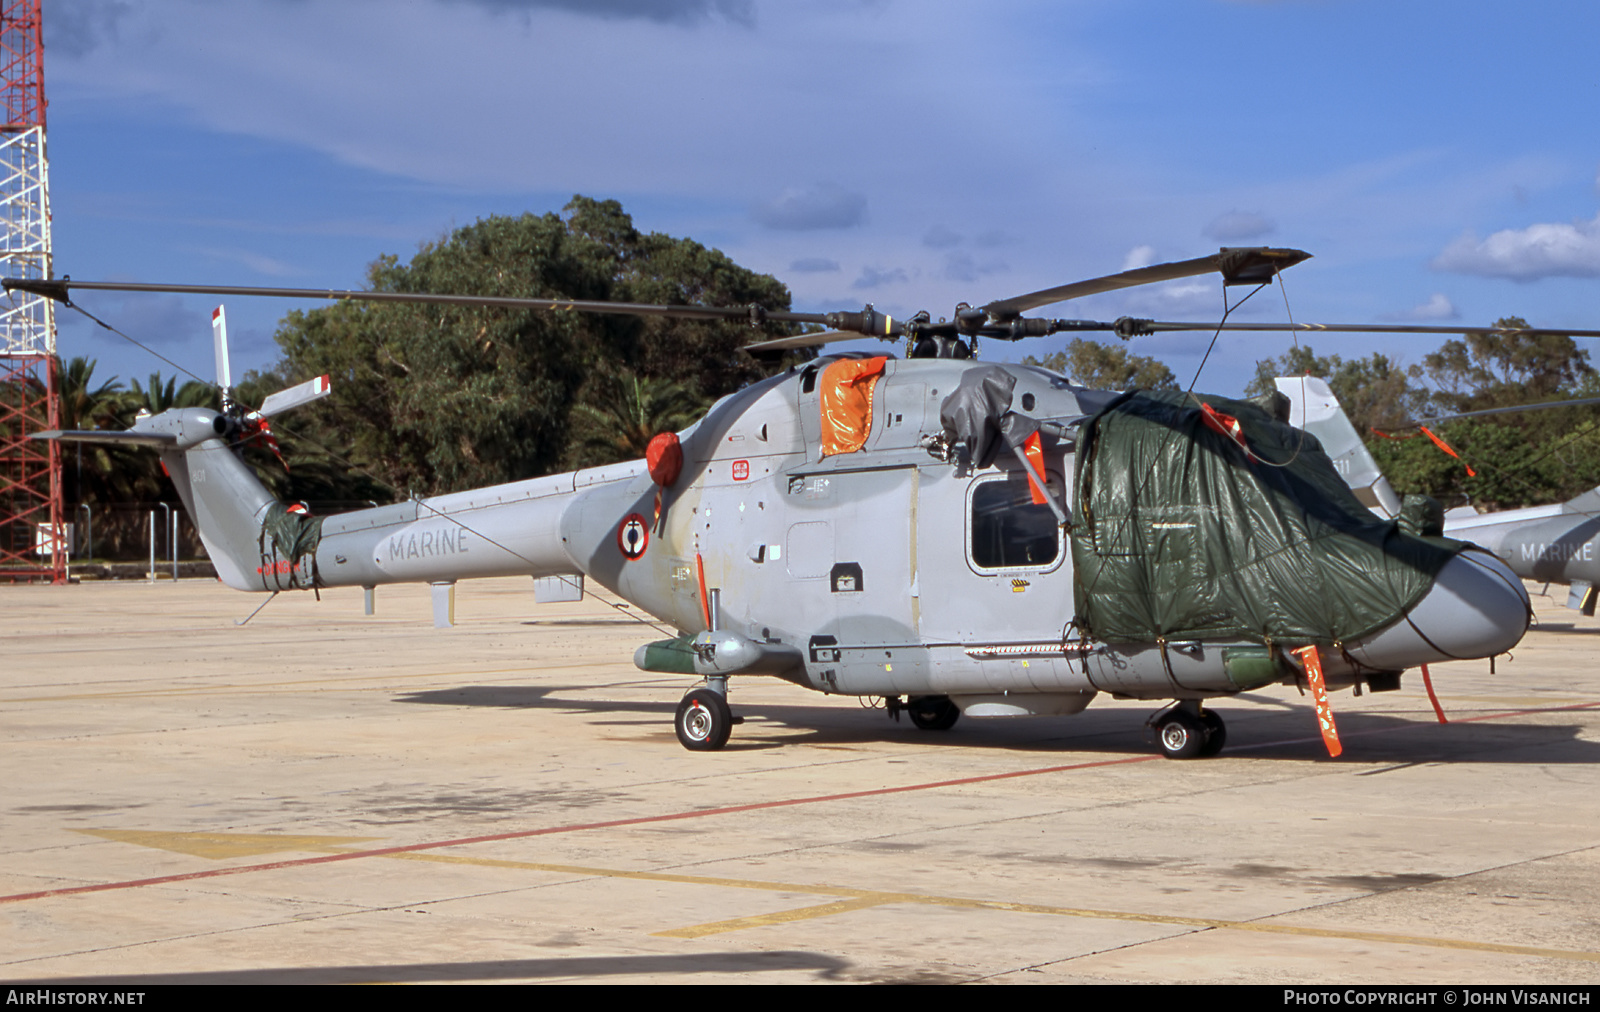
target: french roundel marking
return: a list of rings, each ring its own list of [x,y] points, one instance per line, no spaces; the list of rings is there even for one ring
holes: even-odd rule
[[[639,559],[645,553],[649,540],[648,524],[642,514],[634,513],[625,517],[618,527],[617,536],[618,547],[625,558],[631,561]]]

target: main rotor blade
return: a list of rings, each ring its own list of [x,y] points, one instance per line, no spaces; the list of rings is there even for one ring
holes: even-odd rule
[[[1260,283],[1269,281],[1279,272],[1310,258],[1310,254],[1294,249],[1257,247],[1253,248],[1222,248],[1218,254],[1184,261],[1143,267],[1099,278],[1069,284],[987,304],[982,308],[992,319],[1009,319],[1033,308],[1099,293],[1214,272],[1222,272],[1225,285]]]
[[[7,291],[19,290],[69,302],[68,291],[120,291],[218,295],[229,297],[261,297],[472,306],[541,310],[566,310],[617,315],[662,316],[685,319],[740,320],[828,324],[830,316],[859,316],[863,314],[833,314],[768,311],[758,306],[718,307],[440,294],[372,291],[98,282],[6,278],[2,283]]]
[[[1488,326],[1444,326],[1393,324],[1252,323],[1246,322],[1175,322],[1131,320],[1135,335],[1160,332],[1229,330],[1262,332],[1283,331],[1346,333],[1407,333],[1453,335],[1464,335],[1473,333],[1525,334],[1530,335],[1549,334],[1591,338],[1600,336],[1600,330],[1589,330],[1543,327],[1511,328]]]
[[[844,341],[862,340],[867,336],[859,333],[835,331],[824,331],[774,339],[742,346],[741,350],[754,354],[784,351],[793,349],[812,347]]]
[[[1442,415],[1412,421],[1409,426],[1418,426],[1431,425],[1446,421],[1502,414],[1519,413],[1566,407],[1573,407],[1600,404],[1600,397],[1590,397],[1488,409]]]

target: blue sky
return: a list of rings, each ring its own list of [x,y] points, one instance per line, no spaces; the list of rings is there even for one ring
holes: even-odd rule
[[[1285,275],[1286,295],[1264,290],[1240,311],[1243,319],[1483,325],[1509,314],[1546,327],[1600,328],[1600,4],[1581,3],[1145,0],[917,0],[386,0],[44,0],[55,269],[79,279],[355,288],[378,254],[401,255],[487,214],[556,211],[575,193],[620,200],[641,228],[692,237],[789,284],[797,307],[934,314],[1150,262],[1200,256],[1224,245],[1293,245],[1316,256]],[[84,294],[88,310],[209,376],[209,301],[172,296]],[[1044,311],[1060,317],[1214,319],[1222,297],[1216,283],[1200,280],[1083,299]],[[172,370],[68,312],[61,315],[60,353],[98,357],[101,377]],[[1289,348],[1287,335],[1224,336],[1196,386],[1234,395],[1261,359]],[[236,370],[273,361],[273,328],[289,304],[235,301],[228,306]],[[1417,363],[1440,339],[1319,336],[1319,353],[1385,353]],[[1164,359],[1187,385],[1210,335],[1135,338],[1132,350]],[[1059,349],[1060,337],[1028,346],[985,343],[985,358]]]

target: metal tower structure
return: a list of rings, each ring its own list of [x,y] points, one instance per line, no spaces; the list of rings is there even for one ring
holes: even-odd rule
[[[63,534],[62,471],[59,444],[29,438],[32,433],[60,427],[60,397],[53,301],[42,297],[17,295],[0,302],[0,578],[65,582],[67,559]],[[49,278],[52,271],[46,147],[41,0],[0,0],[0,201],[0,272],[9,277]]]

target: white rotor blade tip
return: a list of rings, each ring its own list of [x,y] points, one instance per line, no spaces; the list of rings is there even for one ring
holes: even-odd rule
[[[278,414],[328,395],[331,391],[330,377],[325,374],[316,378],[269,395],[262,404],[259,414],[266,415]]]
[[[212,318],[216,367],[217,385],[224,390],[231,389],[231,375],[224,310],[221,305],[213,311]]]

